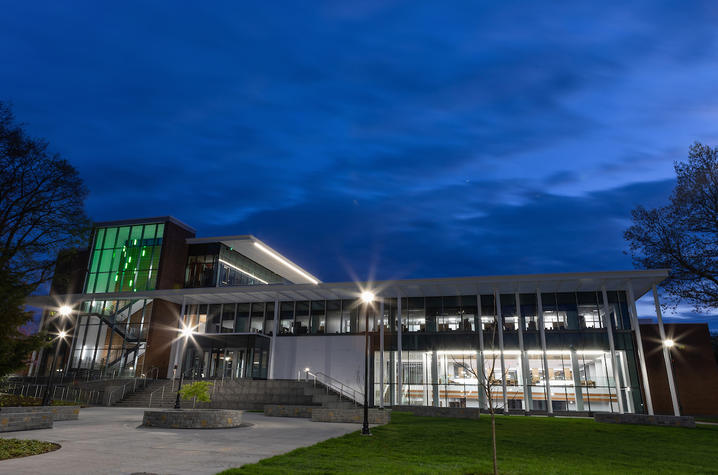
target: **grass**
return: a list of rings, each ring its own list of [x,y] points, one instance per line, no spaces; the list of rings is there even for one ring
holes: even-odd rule
[[[694,418],[698,422],[718,423],[718,416],[699,416]]]
[[[590,419],[511,416],[497,416],[498,464],[500,473],[716,473],[718,469],[718,426],[700,426],[694,429],[629,425],[600,424]],[[356,432],[244,466],[226,471],[221,474],[320,473],[444,473],[467,474],[492,472],[490,428],[490,418],[482,416],[480,420],[418,417],[404,413],[393,413],[391,424],[372,429],[373,437],[363,437]]]
[[[0,394],[0,407],[34,406],[40,406],[42,402],[42,398],[29,397],[10,394]],[[56,406],[70,406],[80,404],[70,401],[53,400],[51,405]]]
[[[23,457],[40,454],[56,450],[60,448],[59,444],[48,442],[35,440],[11,439],[4,439],[0,438],[0,460]]]

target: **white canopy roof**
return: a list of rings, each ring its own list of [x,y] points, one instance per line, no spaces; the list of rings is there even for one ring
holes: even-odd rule
[[[252,235],[239,235],[235,236],[229,236],[198,238],[193,238],[187,239],[187,244],[199,244],[221,242],[234,250],[284,278],[295,284],[316,284],[322,282],[307,271],[296,264]]]
[[[630,282],[637,300],[668,276],[668,269],[621,271],[470,277],[399,280],[368,282],[350,282],[307,284],[281,284],[228,287],[196,288],[131,292],[61,295],[51,296],[31,296],[27,301],[28,306],[53,307],[65,304],[71,305],[88,300],[161,299],[176,303],[211,303],[268,301],[353,299],[358,297],[363,290],[372,290],[377,297],[408,297],[489,294],[495,291],[502,293],[532,293],[538,291],[549,292],[598,291],[604,286],[608,290],[626,290]]]

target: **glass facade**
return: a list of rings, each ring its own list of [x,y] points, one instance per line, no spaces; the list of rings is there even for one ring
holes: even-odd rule
[[[83,302],[75,325],[69,364],[69,370],[99,371],[116,375],[141,375],[144,371],[144,359],[147,343],[147,336],[152,308],[152,300],[146,299],[136,300],[115,300]]]
[[[85,293],[123,292],[152,290],[156,288],[157,276],[164,232],[164,223],[159,223],[97,228],[94,237],[85,286]]]
[[[385,339],[383,394],[379,382],[380,356],[378,350],[373,353],[374,401],[383,400],[385,404],[409,404],[451,407],[486,407],[490,398],[495,408],[522,411],[547,411],[550,398],[553,411],[618,411],[619,397],[626,412],[644,412],[627,302],[623,292],[607,292],[608,318],[605,318],[601,292],[541,293],[542,312],[538,311],[538,296],[534,294],[502,294],[477,296],[402,298],[402,333],[401,368],[398,364],[397,339],[392,336],[392,319],[387,320],[388,335]],[[617,368],[614,370],[605,321],[609,321],[615,343]],[[541,314],[547,349],[545,362],[540,340]],[[378,349],[376,337],[371,348]],[[505,351],[500,351],[500,338]],[[503,395],[504,384],[506,388],[506,400]],[[401,374],[402,386],[397,386]],[[482,336],[484,352],[479,341]]]
[[[374,351],[374,399],[376,404],[383,396],[384,404],[425,405],[444,407],[488,407],[488,390],[495,409],[546,411],[548,403],[547,389],[550,393],[553,411],[581,411],[618,412],[618,396],[623,397],[625,412],[636,412],[636,405],[631,393],[636,392],[640,395],[637,378],[629,378],[628,356],[626,350],[616,350],[620,379],[617,389],[610,352],[601,350],[547,350],[548,373],[544,372],[543,351],[526,351],[524,364],[519,350],[504,350],[505,372],[501,371],[500,352],[496,350],[477,351],[473,350],[436,350],[432,351],[402,351],[401,366],[394,372],[391,365],[398,361],[396,351],[384,351],[384,390],[382,396],[376,368],[380,368],[380,353]],[[397,371],[401,371],[402,385],[398,387]],[[505,379],[507,394],[505,402],[503,396],[503,383]]]
[[[270,284],[289,282],[280,276],[227,246],[221,243],[207,243],[190,245],[185,274],[185,287],[225,287]]]
[[[495,295],[475,295],[409,298],[401,299],[402,344],[400,368],[397,347],[398,299],[384,299],[384,315],[381,319],[378,303],[368,312],[369,331],[372,331],[374,402],[384,399],[385,404],[416,404],[455,407],[486,407],[488,397],[480,389],[478,382],[481,375],[490,375],[492,400],[495,407],[526,411],[547,411],[549,394],[553,411],[618,411],[619,396],[627,412],[643,412],[643,407],[638,378],[633,338],[625,295],[621,292],[608,292],[609,319],[605,319],[601,294],[595,292],[541,293],[547,353],[545,366],[540,341],[540,321],[537,294],[501,294],[497,303]],[[358,300],[279,301],[279,336],[358,334],[364,333],[363,304]],[[244,333],[272,334],[274,327],[274,302],[187,305],[186,321],[203,334]],[[228,371],[246,375],[247,349],[226,349],[219,357],[216,349],[204,349],[192,357],[193,371],[214,377]],[[378,380],[380,363],[377,332],[382,322],[385,326],[384,383],[383,394]],[[618,382],[615,377],[605,322],[610,320],[615,342]],[[500,306],[504,347],[502,373],[498,334],[498,302]],[[480,351],[479,328],[483,334],[484,352]],[[506,402],[503,397],[503,382],[507,389]],[[399,373],[404,383],[397,387]]]
[[[184,376],[193,379],[237,379],[241,378],[266,379],[267,375],[269,359],[269,338],[259,335],[205,336],[195,336],[193,343],[185,353],[185,358],[182,365]]]

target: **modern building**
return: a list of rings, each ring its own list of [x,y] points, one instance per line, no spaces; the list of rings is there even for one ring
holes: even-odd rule
[[[634,301],[650,291],[658,299],[655,288],[667,275],[667,270],[647,270],[327,283],[251,235],[196,238],[194,229],[171,217],[97,223],[88,250],[61,254],[50,296],[31,297],[29,304],[43,307],[43,327],[55,332],[64,331],[71,336],[61,345],[56,368],[68,374],[157,375],[161,377],[224,378],[290,379],[320,374],[362,394],[364,385],[365,332],[368,324],[370,399],[374,405],[424,405],[486,408],[488,403],[512,411],[539,412],[570,411],[653,412],[652,400],[671,401],[668,412],[679,411],[670,351],[661,318],[655,326],[639,325]],[[52,351],[34,356],[29,374],[47,374],[51,365]],[[717,364],[702,360],[707,372],[704,381],[718,381]],[[691,341],[695,344],[708,329],[700,325]],[[359,298],[367,290],[376,296],[370,304]],[[673,325],[674,340],[680,343],[680,332]]]

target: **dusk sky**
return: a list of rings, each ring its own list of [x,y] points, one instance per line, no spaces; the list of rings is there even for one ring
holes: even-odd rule
[[[372,275],[377,279],[632,269],[623,235],[635,205],[654,207],[666,202],[674,184],[673,161],[685,159],[694,140],[718,146],[718,4],[714,2],[564,2],[526,4],[517,2],[410,2],[383,0],[358,2],[256,2],[161,3],[157,2],[10,2],[0,17],[0,99],[12,102],[17,118],[78,168],[90,191],[86,208],[93,221],[172,215],[198,229],[198,235],[254,234],[325,281],[343,281]],[[718,331],[718,318],[680,310],[674,317],[708,322]],[[651,301],[642,300],[639,313],[652,316]]]

